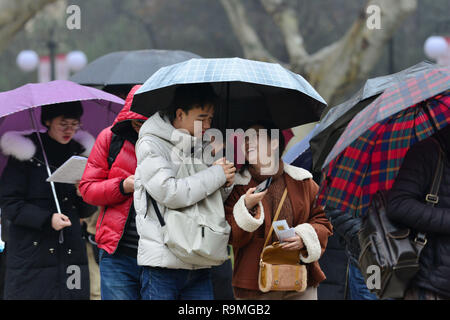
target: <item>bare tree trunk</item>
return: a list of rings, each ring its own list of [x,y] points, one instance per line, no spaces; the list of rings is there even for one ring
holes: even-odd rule
[[[288,53],[291,66],[293,70],[301,68],[300,64],[308,59],[308,54],[304,46],[304,41],[300,31],[296,12],[291,8],[285,5],[283,1],[275,0],[261,0],[262,3],[266,11],[271,15],[278,26],[284,38],[284,42]]]
[[[381,28],[370,30],[366,24],[366,17],[364,11],[347,32],[342,39],[328,47],[322,49],[312,56],[306,69],[312,85],[322,94],[325,99],[330,99],[337,93],[359,80],[366,78],[377,62],[383,53],[383,49],[396,30],[405,19],[408,16],[417,8],[417,0],[402,0],[398,1],[380,0],[368,1],[368,5],[377,5],[381,10]]]
[[[242,4],[240,0],[220,0],[227,14],[234,32],[238,39],[244,52],[244,56],[249,59],[271,62],[278,62],[264,47],[256,32],[253,27],[249,24],[244,5]]]
[[[321,49],[313,54],[309,54],[305,48],[303,39],[295,11],[289,5],[286,0],[260,0],[267,13],[271,16],[279,28],[283,37],[289,57],[288,67],[293,71],[303,75],[329,103],[338,94],[358,81],[367,77],[381,56],[384,47],[395,31],[408,15],[416,10],[418,0],[369,0],[360,15],[343,37],[339,40]],[[246,58],[274,62],[278,61],[264,47],[253,26],[249,24],[245,8],[241,0],[221,0],[233,29],[242,47]],[[367,25],[366,9],[370,5],[376,5],[380,10],[380,29],[369,29]]]
[[[0,52],[4,49],[15,34],[20,31],[29,20],[34,17],[36,13],[43,9],[48,4],[58,1],[59,0],[0,0]]]

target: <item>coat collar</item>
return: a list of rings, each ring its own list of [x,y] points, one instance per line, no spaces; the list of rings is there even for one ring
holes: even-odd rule
[[[17,159],[21,161],[26,161],[31,159],[35,155],[36,151],[36,146],[32,140],[28,136],[35,131],[30,130],[25,131],[10,131],[5,133],[0,139],[0,146],[2,153],[6,156],[12,156]],[[87,157],[90,153],[95,142],[95,138],[89,133],[86,131],[80,130],[74,135],[73,139],[82,145],[86,149],[81,155]],[[39,132],[45,132],[44,130]]]
[[[284,167],[284,172],[289,175],[289,176],[295,180],[300,181],[313,178],[312,174],[308,171],[302,168],[293,166],[286,163],[283,163]],[[251,178],[250,172],[247,169],[240,173],[237,173],[235,177],[235,185],[246,185],[250,182]]]

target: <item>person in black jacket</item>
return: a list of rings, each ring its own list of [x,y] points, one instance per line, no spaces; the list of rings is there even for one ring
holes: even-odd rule
[[[387,210],[389,218],[410,227],[413,231],[426,233],[427,241],[420,258],[420,270],[411,283],[404,299],[450,299],[450,161],[450,126],[448,126],[433,136],[438,139],[429,138],[415,144],[409,149],[393,186],[388,195],[388,203]],[[432,180],[435,174],[439,152],[439,143],[445,154],[444,170],[438,195],[440,201],[433,207],[425,203],[425,197],[430,191]]]
[[[58,213],[50,185],[46,180],[48,176],[41,147],[35,133],[8,132],[2,138],[0,142],[4,154],[9,156],[8,162],[2,174],[0,184],[0,204],[2,211],[2,218],[10,221],[7,249],[7,262],[4,299],[89,299],[89,275],[85,243],[81,236],[80,219],[94,213],[97,208],[83,202],[76,187],[72,184],[55,183],[56,193],[58,197],[62,213]],[[42,107],[41,122],[49,129],[44,133],[40,133],[51,171],[55,170],[73,155],[86,155],[87,144],[93,142],[93,137],[86,133],[78,132],[77,135],[85,146],[72,139],[79,128],[83,108],[79,102]],[[64,242],[59,244],[59,230],[63,230]]]

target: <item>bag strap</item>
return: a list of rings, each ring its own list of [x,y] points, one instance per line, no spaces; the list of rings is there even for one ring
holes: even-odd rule
[[[147,204],[148,206],[149,202],[150,199],[153,206],[160,224],[163,228],[166,224],[163,218],[156,201],[152,198],[148,192],[146,190]],[[172,157],[173,155],[177,155],[179,160],[182,161],[183,161],[181,157],[175,152],[176,153],[172,153]],[[168,144],[170,147],[170,144],[166,141],[162,139],[158,138],[159,139],[164,143]],[[148,212],[148,210],[144,216],[144,220],[146,217]]]
[[[286,198],[287,194],[287,187],[286,187],[283,194],[279,204],[275,215],[272,222],[276,221],[278,221],[277,220],[282,208],[282,206]],[[263,249],[264,248],[266,247],[268,242],[271,237],[273,230],[273,223],[272,223],[269,233],[265,241]]]
[[[150,199],[154,208],[158,219],[161,226],[162,227],[166,226],[165,225],[165,222],[162,216],[158,206],[155,200],[150,196],[148,192],[146,192],[147,200],[147,206],[149,202],[148,200]],[[144,219],[146,218],[147,214],[148,211],[147,211],[144,217]]]
[[[426,202],[433,206],[439,202],[438,192],[439,190],[443,174],[444,166],[444,153],[441,146],[439,142],[433,138],[431,140],[435,142],[438,146],[439,153],[437,165],[435,173],[432,184],[430,193],[426,195]]]
[[[110,143],[109,151],[107,160],[108,164],[108,165],[109,170],[120,152],[125,141],[125,138],[114,133],[113,134]]]
[[[436,170],[433,179],[430,192],[425,196],[425,202],[433,208],[439,201],[438,193],[443,175],[444,165],[444,153],[439,142],[435,138],[431,138],[432,141],[438,145],[439,154],[438,159]],[[427,242],[426,233],[418,232],[414,240],[419,254]]]

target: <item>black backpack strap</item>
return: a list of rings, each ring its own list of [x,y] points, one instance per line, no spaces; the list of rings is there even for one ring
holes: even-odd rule
[[[439,202],[439,198],[438,194],[441,182],[443,176],[445,156],[444,158],[444,152],[441,146],[440,142],[434,138],[430,138],[438,147],[438,159],[435,174],[434,174],[431,186],[430,191],[425,197],[426,203],[431,206],[435,206]],[[427,241],[425,233],[419,232],[416,236],[414,240],[418,249],[419,253],[425,245]]]
[[[161,226],[162,227],[166,226],[165,225],[165,222],[162,216],[158,206],[155,200],[150,196],[148,192],[146,192],[147,200],[147,206],[149,203],[149,199],[150,199],[152,204],[154,208],[158,219]],[[147,212],[144,216],[144,220],[147,215]]]
[[[114,133],[113,133],[110,144],[109,152],[108,157],[107,159],[109,168],[111,168],[111,167],[120,151],[121,150],[125,140],[125,138],[121,136]]]
[[[430,193],[426,195],[426,202],[431,204],[433,206],[439,202],[438,192],[439,190],[443,174],[444,167],[444,163],[445,159],[443,150],[439,141],[438,141],[433,138],[430,139],[435,142],[437,144],[438,148],[438,160],[436,170],[433,179],[431,187]]]

